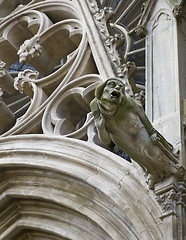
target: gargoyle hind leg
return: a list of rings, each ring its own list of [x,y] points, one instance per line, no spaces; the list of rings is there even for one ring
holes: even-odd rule
[[[142,128],[141,128],[136,137],[137,137],[137,141],[140,146],[141,146],[141,150],[142,154],[145,158],[154,159],[159,159],[161,154],[160,150],[156,144],[152,141],[148,133],[144,127]]]
[[[157,175],[157,171],[153,173],[150,173],[148,174],[147,181],[146,181],[150,189],[154,189],[155,182],[156,183],[160,181],[165,177],[163,173],[161,172],[160,171]]]
[[[152,189],[154,188],[154,184],[169,176],[173,174],[176,174],[177,170],[177,167],[175,163],[171,161],[159,147],[156,143],[150,142],[149,143],[144,149],[144,153],[146,156],[146,161],[144,164],[149,174],[148,175],[147,183],[148,183],[150,189]]]

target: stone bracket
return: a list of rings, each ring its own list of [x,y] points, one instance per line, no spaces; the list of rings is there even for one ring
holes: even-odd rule
[[[174,215],[178,216],[180,215],[178,211],[179,206],[181,206],[184,210],[186,207],[186,189],[185,176],[183,176],[182,180],[179,181],[179,180],[172,176],[160,182],[155,185],[155,189],[154,189],[156,196],[156,198],[161,207],[162,211],[162,214],[160,218],[163,220],[165,218],[169,216]]]

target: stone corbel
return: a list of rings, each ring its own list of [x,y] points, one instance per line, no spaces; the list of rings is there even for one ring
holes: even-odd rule
[[[6,63],[2,61],[0,61],[0,87],[10,94],[14,93],[16,91],[13,85],[13,79],[6,69]]]
[[[171,177],[165,180],[160,183],[156,184],[155,189],[156,198],[162,209],[162,213],[161,218],[162,219],[168,216],[173,215],[177,215],[176,207],[178,199],[178,191],[177,193],[178,187],[178,183],[174,177]]]
[[[163,219],[171,215],[175,215],[177,216],[179,215],[178,211],[179,211],[178,207],[181,206],[184,210],[186,207],[186,185],[185,178],[186,174],[184,169],[179,169],[178,172],[181,172],[181,179],[179,179],[179,174],[170,177],[161,182],[156,184],[154,189],[156,196],[156,198],[160,205],[162,209],[162,214],[161,219]]]

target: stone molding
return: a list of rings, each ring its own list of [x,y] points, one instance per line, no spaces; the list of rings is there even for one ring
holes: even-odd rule
[[[182,181],[177,179],[173,177],[171,177],[160,184],[157,184],[155,190],[155,192],[157,196],[157,200],[161,206],[162,208],[162,215],[161,217],[162,219],[167,217],[171,215],[176,215],[177,217],[179,216],[178,209],[179,205],[183,207],[184,210],[186,207],[186,191],[185,184],[184,180],[185,176],[183,176],[183,180]]]
[[[17,226],[18,234],[21,234],[21,228],[29,232],[29,224],[35,232],[41,231],[46,234],[47,230],[55,229],[51,232],[52,236],[58,233],[60,237],[67,237],[67,234],[72,234],[71,227],[82,230],[82,226],[87,228],[83,234],[89,239],[101,238],[106,239],[163,239],[163,233],[161,229],[162,222],[158,218],[160,210],[154,197],[153,192],[149,192],[139,178],[143,179],[143,173],[140,168],[130,163],[125,162],[119,157],[97,146],[81,141],[64,137],[41,135],[19,135],[0,139],[0,168],[4,168],[0,175],[1,179],[0,190],[1,188],[0,208],[4,208],[1,212],[1,219],[3,222],[1,229],[1,237],[14,237],[17,232],[15,230]],[[38,206],[42,211],[42,216],[46,219],[42,222],[38,211]],[[82,235],[77,231],[74,239],[82,239]],[[65,231],[64,219],[69,225],[68,231]],[[11,215],[8,211],[12,208]],[[49,221],[49,216],[54,219]]]

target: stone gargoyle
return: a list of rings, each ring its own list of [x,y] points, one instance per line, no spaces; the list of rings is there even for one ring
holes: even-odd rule
[[[103,144],[108,146],[114,143],[116,145],[136,162],[145,169],[148,175],[148,183],[151,189],[153,188],[155,183],[159,182],[164,178],[177,172],[177,167],[178,161],[173,153],[174,150],[172,145],[166,141],[164,137],[153,127],[140,104],[135,100],[126,94],[124,84],[120,79],[112,78],[106,81],[97,87],[95,93],[95,98],[90,102],[90,107],[94,117],[95,126],[96,126],[99,138]]]

